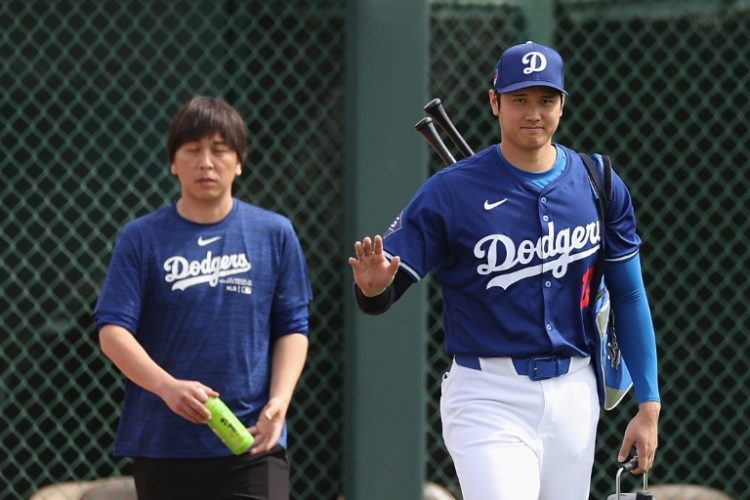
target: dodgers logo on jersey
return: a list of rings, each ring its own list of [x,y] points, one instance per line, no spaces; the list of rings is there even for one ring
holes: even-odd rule
[[[536,72],[541,72],[545,70],[547,65],[547,60],[545,56],[541,52],[534,51],[526,53],[523,57],[522,62],[527,66],[523,69],[523,73],[526,75]]]
[[[569,264],[595,254],[598,250],[601,237],[599,223],[595,221],[584,226],[577,226],[556,231],[553,221],[549,223],[548,232],[535,241],[523,240],[516,245],[513,239],[504,234],[490,234],[477,241],[474,247],[475,258],[483,259],[483,263],[477,266],[477,273],[482,276],[500,272],[487,283],[486,288],[499,287],[504,290],[518,281],[551,271],[555,278],[562,278],[567,272]],[[537,264],[531,264],[535,261],[543,261]]]
[[[252,268],[247,256],[243,253],[214,256],[209,250],[204,259],[191,261],[182,256],[169,257],[164,263],[163,267],[166,272],[164,278],[167,283],[173,283],[172,290],[184,290],[195,285],[206,283],[213,287],[218,285],[220,278],[247,272]]]

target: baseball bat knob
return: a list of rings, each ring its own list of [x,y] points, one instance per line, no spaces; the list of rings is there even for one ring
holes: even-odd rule
[[[416,123],[414,128],[418,131],[420,131],[428,127],[429,127],[429,125],[433,123],[433,121],[431,117],[425,117],[420,120],[420,121]]]
[[[441,106],[441,99],[439,98],[435,98],[431,100],[423,107],[424,111],[428,112],[432,109]]]

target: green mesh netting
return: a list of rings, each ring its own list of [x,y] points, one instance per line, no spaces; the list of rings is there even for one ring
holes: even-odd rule
[[[332,499],[343,489],[342,402],[343,321],[341,264],[331,256],[343,258],[343,176],[346,14],[345,0],[308,2],[32,1],[0,1],[3,172],[0,252],[9,269],[2,276],[0,359],[0,406],[5,423],[0,432],[0,477],[6,498],[25,498],[45,484],[129,474],[129,462],[111,457],[111,446],[121,398],[122,378],[99,353],[90,313],[105,271],[116,231],[127,221],[176,197],[177,185],[168,174],[164,143],[167,125],[178,105],[197,92],[222,95],[246,116],[251,134],[248,167],[235,188],[238,196],[291,217],[300,236],[314,285],[310,358],[289,416],[293,498]],[[634,197],[642,237],[644,272],[658,337],[663,403],[661,443],[652,483],[702,483],[742,499],[750,485],[744,471],[748,462],[748,336],[741,330],[748,319],[748,181],[744,175],[747,138],[750,18],[747,2],[607,2],[567,0],[556,3],[554,43],[566,59],[570,95],[557,140],[580,150],[610,154]],[[496,140],[498,130],[487,106],[486,92],[495,60],[504,46],[524,41],[530,24],[519,7],[502,2],[444,2],[434,2],[431,12],[430,97],[439,97],[475,150]],[[441,348],[440,297],[433,282],[430,286],[426,477],[458,493],[458,483],[441,439],[437,403],[440,376],[449,363]],[[613,491],[614,458],[635,403],[629,401],[602,419],[591,498],[604,498]]]
[[[312,306],[310,356],[295,403],[290,411],[293,487],[296,498],[324,498],[342,489],[341,402],[342,317],[338,268],[329,258],[340,250],[331,235],[342,234],[343,162],[341,158],[345,19],[343,2],[308,2],[4,1],[0,3],[0,47],[2,54],[0,112],[3,120],[2,257],[7,264],[0,307],[4,335],[0,339],[0,406],[6,424],[0,430],[0,474],[5,498],[25,498],[42,485],[130,473],[129,461],[112,458],[112,442],[122,395],[122,378],[100,354],[90,314],[107,266],[115,234],[124,223],[177,197],[178,185],[169,174],[165,150],[166,130],[177,107],[197,92],[224,96],[247,120],[251,136],[248,166],[236,186],[237,196],[291,217],[307,255],[315,296]]]

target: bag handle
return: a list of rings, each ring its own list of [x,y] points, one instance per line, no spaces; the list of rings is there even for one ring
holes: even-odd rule
[[[628,462],[620,463],[618,461],[618,470],[616,474],[616,491],[617,499],[620,499],[621,492],[621,488],[620,477],[623,472],[630,472],[637,467],[639,458],[635,457]],[[643,475],[643,492],[648,494],[648,470]]]

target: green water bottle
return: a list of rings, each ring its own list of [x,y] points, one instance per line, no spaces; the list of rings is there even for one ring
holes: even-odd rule
[[[218,398],[210,398],[205,404],[211,413],[211,417],[208,423],[209,426],[229,449],[234,455],[239,455],[245,452],[252,446],[254,439],[248,430],[225,404],[225,403]]]

